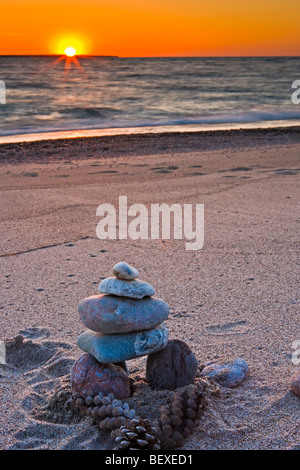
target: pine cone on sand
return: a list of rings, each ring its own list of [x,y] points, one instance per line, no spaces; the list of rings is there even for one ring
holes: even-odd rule
[[[203,394],[196,385],[188,389],[182,389],[175,392],[171,404],[160,408],[160,418],[156,425],[158,437],[161,442],[161,448],[168,450],[181,446],[185,438],[189,436],[196,425],[196,421],[203,416],[206,403]]]
[[[118,430],[111,434],[115,439],[115,443],[116,445],[114,450],[160,450],[160,442],[157,436],[157,429],[153,426],[149,420],[145,419],[140,420],[136,419],[132,419],[128,426],[123,426]]]
[[[103,430],[111,431],[125,425],[129,424],[131,420],[135,417],[135,410],[130,408],[128,404],[114,398],[114,396],[111,392],[108,396],[103,396],[101,392],[96,396],[88,395],[84,398],[77,398],[75,401],[76,406],[78,406],[82,414],[89,416],[96,421],[100,429]]]

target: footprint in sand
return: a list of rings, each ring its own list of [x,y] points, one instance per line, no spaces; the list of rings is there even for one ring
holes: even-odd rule
[[[297,175],[299,172],[299,170],[283,169],[278,169],[273,172],[273,173],[277,175],[281,175],[285,176],[292,175]]]
[[[19,404],[18,414],[24,418],[19,421],[18,430],[11,437],[11,444],[6,449],[10,450],[19,449],[87,449],[99,449],[107,440],[112,445],[109,435],[104,435],[101,444],[99,440],[99,430],[86,425],[79,411],[74,405],[70,382],[70,372],[76,358],[72,356],[73,346],[68,343],[46,340],[26,339],[24,335],[28,337],[40,336],[51,336],[46,328],[31,327],[23,331],[23,335],[19,335],[12,339],[6,341],[8,352],[8,366],[11,372],[10,377],[6,377],[6,381],[11,380],[12,391],[15,383],[21,382],[23,387],[22,400]]]
[[[227,169],[223,169],[218,171],[219,173],[234,172],[240,172],[251,171],[254,169],[250,167],[235,167],[233,168]]]
[[[250,167],[234,167],[236,168],[232,168],[226,171],[237,172],[251,171],[254,169]]]
[[[18,336],[6,341],[7,364],[12,374],[11,381],[16,382],[21,380],[24,384],[24,397],[20,405],[22,409],[30,417],[48,422],[67,424],[79,422],[79,416],[73,405],[70,384],[70,372],[76,358],[72,356],[73,348],[71,344],[57,341],[41,340],[50,336],[50,332],[46,328],[32,327],[20,332]],[[41,443],[41,439],[34,432],[37,441],[27,441],[29,428],[35,425],[34,422],[14,435],[20,448],[34,448]]]
[[[33,172],[29,173],[25,173],[21,174],[21,176],[30,177],[36,177],[40,176],[37,174],[39,173]]]
[[[156,173],[170,173],[174,170],[180,169],[179,168],[179,167],[175,165],[171,165],[169,166],[159,167],[155,167],[149,168]]]
[[[13,367],[16,373],[26,374],[26,373],[41,367],[46,368],[50,365],[50,371],[53,367],[53,363],[52,358],[59,359],[63,356],[67,357],[67,351],[73,348],[69,343],[50,341],[43,341],[39,342],[34,340],[38,338],[47,338],[51,335],[47,329],[33,327],[23,331],[22,333],[12,339],[5,341],[6,349],[6,360],[8,365]],[[56,355],[59,350],[59,357]]]
[[[220,336],[225,335],[229,335],[246,334],[249,330],[247,326],[248,322],[244,320],[240,320],[240,321],[231,322],[222,324],[214,325],[210,325],[206,327],[206,329],[210,334]]]
[[[101,170],[99,171],[91,172],[87,173],[88,175],[99,174],[114,174],[119,172],[115,170]]]
[[[25,330],[21,330],[20,329],[19,334],[27,338],[33,339],[42,338],[48,338],[50,335],[50,333],[48,329],[40,327],[31,327]]]

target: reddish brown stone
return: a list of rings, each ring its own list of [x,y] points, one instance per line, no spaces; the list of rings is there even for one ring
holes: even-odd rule
[[[94,357],[87,353],[81,356],[74,364],[71,371],[71,378],[72,393],[74,397],[83,397],[87,395],[96,395],[101,391],[105,396],[112,392],[115,398],[120,399],[130,396],[130,387],[129,378],[123,368],[113,364],[106,364],[98,362]]]

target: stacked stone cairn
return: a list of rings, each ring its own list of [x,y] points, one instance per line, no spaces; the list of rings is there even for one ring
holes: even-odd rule
[[[98,420],[100,429],[119,430],[126,424],[124,432],[118,438],[123,447],[132,445],[122,438],[134,426],[134,434],[141,428],[143,437],[136,438],[142,446],[147,442],[148,448],[157,449],[160,441],[155,438],[148,422],[137,417],[134,410],[120,400],[131,396],[130,384],[126,361],[147,355],[146,377],[148,384],[154,389],[167,389],[172,390],[193,383],[197,372],[198,362],[190,349],[183,341],[177,340],[169,341],[169,333],[164,323],[169,314],[169,305],[161,299],[154,297],[155,289],[148,283],[140,280],[138,271],[123,261],[113,267],[113,276],[105,279],[99,285],[100,295],[94,295],[84,299],[79,303],[78,310],[81,321],[87,329],[77,338],[77,345],[84,353],[74,364],[71,371],[72,396],[82,412]]]

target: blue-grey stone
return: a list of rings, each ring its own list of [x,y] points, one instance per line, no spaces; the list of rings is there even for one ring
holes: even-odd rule
[[[133,281],[118,279],[114,277],[110,277],[105,279],[100,283],[99,288],[100,293],[105,294],[112,294],[118,296],[128,297],[136,299],[141,299],[147,296],[153,296],[155,293],[155,289],[149,284],[143,281],[137,280],[131,280]]]
[[[224,364],[212,363],[208,363],[203,369],[201,373],[202,376],[207,377],[216,381],[222,385],[231,388],[235,387],[241,383],[247,374],[249,369],[247,362],[243,358],[239,358],[234,361]]]
[[[80,349],[90,354],[100,362],[105,363],[115,363],[124,361],[153,353],[165,348],[168,342],[169,333],[164,324],[162,324],[153,329],[135,332],[120,334],[113,334],[107,335],[88,330],[82,333],[77,340],[77,344]]]

